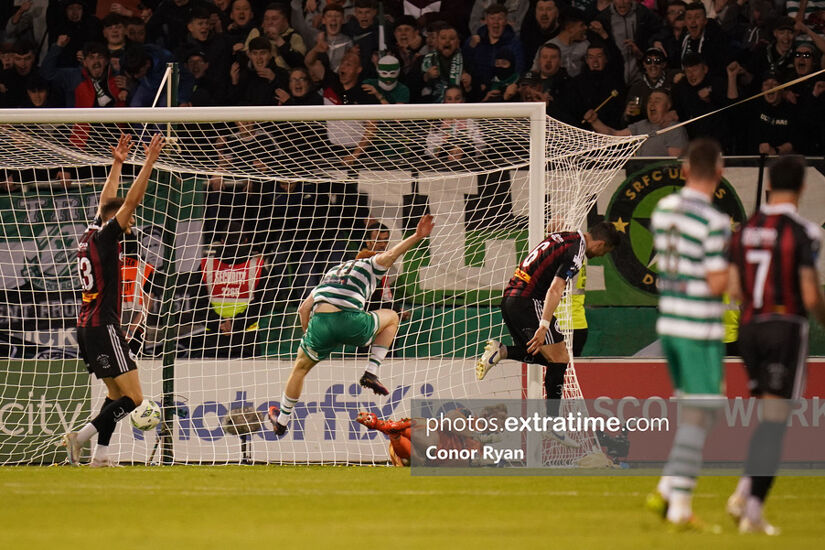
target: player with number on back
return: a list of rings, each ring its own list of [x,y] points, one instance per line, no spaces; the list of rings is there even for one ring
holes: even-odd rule
[[[589,232],[553,232],[533,249],[519,265],[505,290],[500,306],[504,320],[514,341],[513,345],[506,346],[495,340],[488,340],[483,355],[476,363],[476,376],[481,381],[493,366],[503,359],[540,364],[546,367],[544,382],[549,416],[558,416],[569,355],[555,315],[567,283],[581,269],[585,256],[592,259],[609,253],[620,243],[618,232],[610,222],[600,222],[592,227]],[[554,431],[548,434],[567,447],[579,447],[578,443],[564,432]]]
[[[752,436],[745,466],[745,471],[727,505],[728,511],[738,523],[740,532],[778,534],[778,530],[763,519],[762,508],[778,468],[791,400],[802,395],[808,340],[807,311],[813,314],[825,326],[825,304],[816,269],[816,262],[822,240],[822,230],[815,224],[800,217],[797,210],[804,182],[805,160],[798,156],[785,156],[776,160],[769,169],[769,199],[732,238],[729,253],[732,298],[742,301],[739,348],[749,376],[751,393],[764,400],[761,420]]]
[[[158,133],[145,148],[145,162],[124,199],[117,197],[122,167],[131,149],[131,136],[122,135],[113,150],[113,162],[100,196],[99,207],[95,219],[80,239],[78,250],[78,264],[82,295],[82,302],[77,327],[79,350],[89,372],[105,382],[108,392],[100,413],[77,432],[68,432],[62,437],[71,464],[79,463],[82,445],[97,432],[98,440],[92,462],[92,466],[106,466],[111,464],[108,454],[108,445],[117,423],[143,402],[143,395],[135,363],[121,327],[121,275],[120,242],[123,233],[130,233],[135,220],[133,214],[143,198],[153,166],[165,144],[163,139]]]
[[[431,233],[434,225],[432,216],[426,214],[418,222],[415,233],[390,249],[368,258],[354,259],[335,266],[325,274],[320,283],[301,304],[298,311],[304,333],[299,346],[297,357],[278,406],[270,406],[269,417],[276,434],[280,436],[286,433],[289,418],[302,392],[304,376],[319,362],[329,357],[330,353],[344,345],[367,346],[371,344],[369,363],[358,383],[380,395],[387,395],[390,391],[378,380],[377,371],[388,352],[398,328],[399,315],[391,309],[381,309],[366,313],[365,308],[377,285],[386,272],[398,258]]]

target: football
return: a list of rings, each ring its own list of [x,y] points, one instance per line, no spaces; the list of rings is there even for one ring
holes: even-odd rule
[[[145,398],[142,403],[135,409],[131,412],[130,417],[132,425],[136,428],[143,431],[147,431],[156,427],[160,421],[161,417],[161,413],[160,408],[156,402]]]

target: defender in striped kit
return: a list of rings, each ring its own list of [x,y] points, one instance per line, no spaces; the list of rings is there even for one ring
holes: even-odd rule
[[[77,334],[80,353],[89,371],[106,384],[108,392],[100,413],[77,432],[66,433],[63,437],[70,463],[75,464],[79,462],[82,445],[94,435],[98,435],[91,466],[111,466],[108,456],[108,445],[117,423],[143,402],[143,395],[136,367],[121,326],[121,235],[130,233],[134,221],[134,212],[142,200],[154,165],[164,145],[164,139],[157,133],[146,148],[146,161],[124,199],[117,196],[123,164],[131,149],[131,136],[121,135],[117,146],[112,148],[113,162],[101,193],[97,215],[79,241],[78,252],[78,272],[82,295],[82,303],[77,325]]]
[[[647,507],[665,515],[667,520],[678,527],[691,529],[703,527],[692,515],[692,493],[701,467],[704,442],[715,417],[715,408],[721,405],[724,355],[722,314],[724,309],[722,298],[728,279],[728,264],[725,254],[731,220],[712,205],[712,198],[721,179],[723,167],[720,147],[714,140],[700,139],[691,143],[683,169],[686,180],[684,189],[660,200],[652,214],[651,224],[654,240],[660,297],[657,328],[677,396],[684,399],[680,401],[680,418],[670,455],[656,493],[648,496]]]
[[[301,394],[304,376],[319,362],[329,357],[330,353],[344,345],[367,346],[371,344],[369,363],[358,383],[380,395],[387,395],[390,391],[378,380],[377,371],[388,352],[398,328],[399,316],[391,308],[365,312],[367,302],[386,272],[398,258],[431,233],[434,225],[432,216],[426,215],[419,220],[415,233],[391,249],[368,258],[350,260],[334,267],[324,275],[320,283],[301,304],[298,311],[304,333],[299,346],[297,357],[278,406],[269,407],[269,418],[276,434],[280,436],[286,433],[289,418]]]

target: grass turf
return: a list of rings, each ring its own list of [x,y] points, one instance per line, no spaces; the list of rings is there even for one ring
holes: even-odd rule
[[[669,533],[661,520],[642,509],[645,494],[655,485],[655,477],[411,477],[409,469],[376,467],[293,466],[212,467],[177,466],[98,469],[63,467],[0,467],[0,548],[157,548],[238,549],[250,545],[308,548],[477,548],[487,544],[491,548],[691,548],[703,545],[710,548],[817,548],[825,534],[825,477],[779,477],[766,510],[769,519],[784,530],[780,539],[738,535],[722,508],[736,481],[730,477],[705,477],[699,483],[693,509],[706,521],[722,525],[724,534]]]

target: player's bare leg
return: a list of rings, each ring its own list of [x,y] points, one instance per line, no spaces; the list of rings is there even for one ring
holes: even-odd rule
[[[376,311],[379,321],[379,327],[376,336],[370,349],[370,354],[369,363],[359,382],[361,386],[371,389],[375,393],[381,395],[388,395],[389,391],[379,380],[377,374],[378,369],[385,358],[397,333],[399,322],[399,316],[395,311],[388,309],[381,309]]]
[[[317,363],[305,353],[303,349],[299,348],[298,353],[283,394],[281,398],[280,407],[272,405],[269,409],[268,416],[270,421],[277,436],[281,436],[286,433],[290,415],[291,415],[295,405],[299,399],[302,392],[304,379],[309,372]]]

